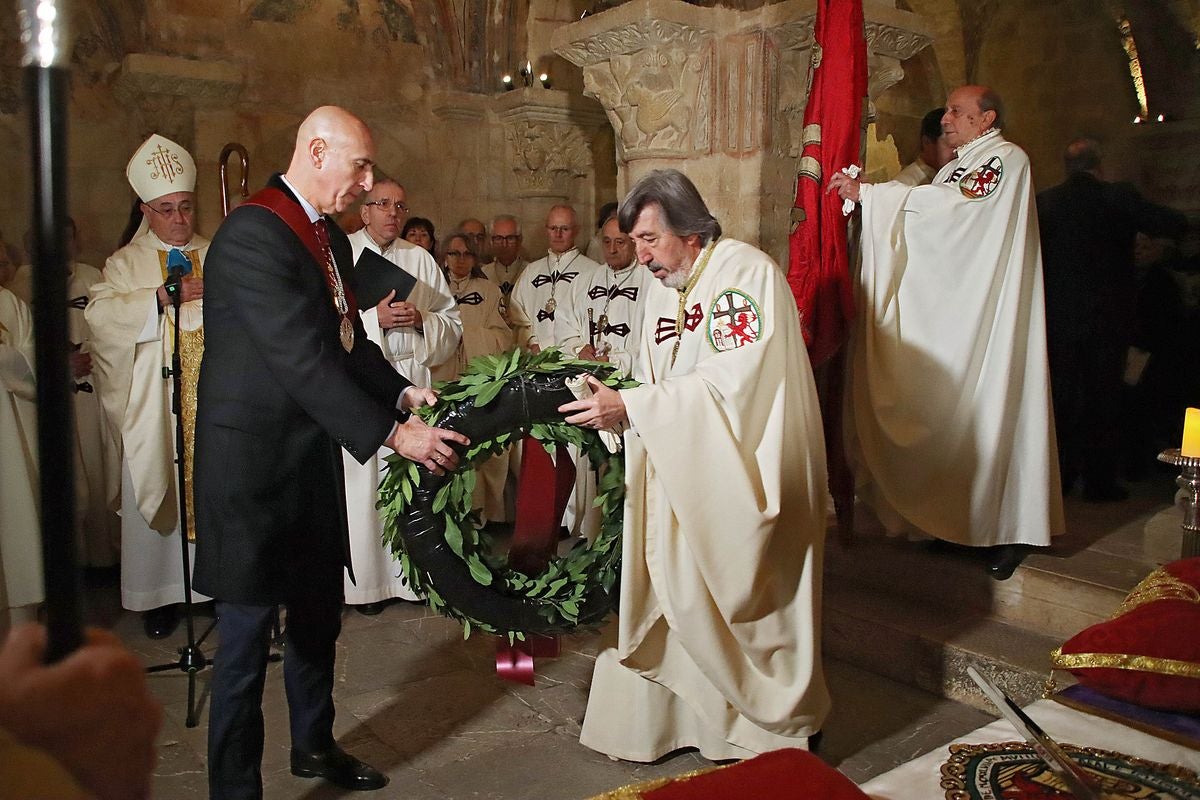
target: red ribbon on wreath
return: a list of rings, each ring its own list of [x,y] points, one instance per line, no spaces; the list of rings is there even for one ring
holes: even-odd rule
[[[524,440],[516,503],[516,521],[508,560],[511,567],[530,576],[536,576],[545,570],[557,549],[561,521],[574,484],[575,466],[566,446],[558,445],[554,460],[546,451],[542,442],[527,436]],[[497,641],[496,672],[501,679],[534,686],[534,657],[557,657],[561,649],[558,636],[532,635],[510,644],[503,637]]]

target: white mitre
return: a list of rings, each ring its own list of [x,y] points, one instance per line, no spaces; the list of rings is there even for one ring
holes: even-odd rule
[[[126,174],[131,187],[143,202],[148,203],[165,195],[177,192],[194,192],[197,174],[194,160],[187,150],[178,144],[158,134],[152,134],[135,152],[127,165]]]

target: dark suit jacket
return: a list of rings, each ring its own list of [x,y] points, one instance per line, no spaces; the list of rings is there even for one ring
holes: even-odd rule
[[[1061,184],[1036,195],[1043,259],[1049,337],[1079,343],[1101,337],[1120,345],[1128,344],[1134,325],[1136,289],[1133,262],[1134,239],[1138,232],[1161,236],[1180,232],[1187,221],[1182,214],[1145,200],[1131,184],[1103,182],[1090,173],[1076,173]]]
[[[232,211],[214,236],[205,265],[205,349],[199,381],[194,473],[197,548],[194,581],[197,590],[224,601],[254,604],[278,604],[301,583],[312,590],[341,594],[342,566],[350,567],[340,446],[362,463],[382,445],[397,418],[395,403],[409,382],[395,372],[352,314],[357,338],[349,355],[339,343],[339,317],[334,308],[322,268],[284,222],[265,208],[245,204]],[[329,219],[331,245],[344,280],[351,280],[351,245]],[[269,184],[293,196],[276,175]]]

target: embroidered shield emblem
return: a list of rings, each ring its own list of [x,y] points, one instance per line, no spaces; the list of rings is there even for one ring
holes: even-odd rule
[[[720,352],[731,350],[756,342],[761,337],[762,321],[759,306],[750,296],[738,289],[730,288],[721,292],[712,304],[708,315],[707,328],[709,342],[715,351]]]
[[[941,767],[941,786],[945,791],[945,797],[957,800],[987,800],[1003,798],[1034,800],[1071,797],[1061,781],[1029,745],[1022,741],[980,744],[953,744],[949,745],[950,757]],[[1082,769],[1093,786],[1100,788],[1099,794],[1105,797],[1136,798],[1140,800],[1196,797],[1196,773],[1178,765],[1157,763],[1116,752],[1063,743],[1063,747]]]
[[[1002,177],[1003,167],[1001,159],[997,156],[993,156],[981,166],[963,176],[959,181],[960,190],[963,195],[969,199],[981,199],[990,195],[997,189]]]

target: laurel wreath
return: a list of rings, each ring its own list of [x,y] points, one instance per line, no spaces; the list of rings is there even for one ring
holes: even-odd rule
[[[424,467],[395,455],[388,457],[377,506],[382,511],[384,543],[397,558],[408,584],[427,599],[433,610],[463,623],[465,638],[477,630],[523,640],[526,633],[562,632],[581,626],[581,611],[586,599],[600,589],[609,597],[618,578],[625,487],[623,453],[610,454],[596,431],[576,427],[558,419],[518,426],[483,440],[473,440],[454,471],[448,474],[433,496],[429,510],[444,523],[444,542],[466,564],[474,581],[496,593],[532,602],[545,624],[521,630],[510,619],[471,612],[448,603],[438,590],[439,576],[422,569],[414,562],[405,539],[405,526],[421,496],[420,487],[436,480]],[[591,543],[579,541],[567,555],[552,559],[544,572],[533,577],[510,568],[491,537],[481,529],[478,513],[472,508],[477,466],[528,435],[540,442],[552,454],[560,444],[573,444],[586,454],[598,474],[596,505],[601,509],[601,530]],[[436,426],[455,415],[467,415],[494,402],[505,387],[526,377],[589,372],[614,389],[639,385],[634,381],[620,378],[611,364],[566,358],[557,348],[535,354],[519,351],[475,358],[457,380],[441,384],[438,403],[417,411],[428,424]],[[584,620],[585,626],[599,620]]]

